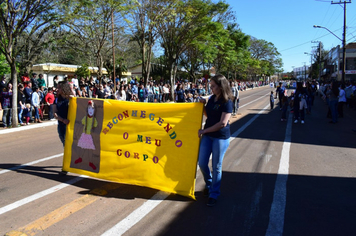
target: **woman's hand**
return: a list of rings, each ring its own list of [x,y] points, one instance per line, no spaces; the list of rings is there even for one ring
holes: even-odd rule
[[[200,98],[199,102],[203,103],[205,106],[206,102],[206,99]]]
[[[70,121],[67,119],[62,119],[62,122],[67,125],[68,125]]]
[[[201,129],[198,131],[198,137],[201,138],[205,132],[203,131],[205,130]]]

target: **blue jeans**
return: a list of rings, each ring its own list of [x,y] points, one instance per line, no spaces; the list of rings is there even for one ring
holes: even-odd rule
[[[35,111],[35,119],[39,119],[39,107],[34,107]]]
[[[10,108],[6,106],[4,106],[3,109],[3,123],[4,127],[8,127],[7,126],[11,127],[12,123],[12,108]]]
[[[23,125],[23,121],[22,116],[23,111],[22,107],[18,107],[18,119],[21,125],[22,123]]]
[[[222,174],[222,164],[225,153],[229,145],[229,139],[223,139],[215,138],[205,135],[203,135],[201,139],[199,155],[199,166],[203,175],[206,186],[209,190],[209,197],[216,199],[220,194],[220,189]],[[210,170],[208,165],[209,161],[210,155],[212,155],[212,173]]]
[[[65,124],[60,122],[61,121],[58,121],[59,123],[57,127],[57,132],[58,130],[59,137],[63,145],[64,148],[65,143],[66,127],[66,125]]]

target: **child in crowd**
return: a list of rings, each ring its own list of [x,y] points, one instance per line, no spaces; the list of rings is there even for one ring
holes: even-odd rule
[[[28,102],[25,106],[24,110],[23,111],[23,117],[24,117],[26,121],[26,125],[29,125],[29,123],[31,115],[31,106]]]
[[[282,108],[281,121],[286,121],[286,115],[288,108],[288,98],[285,96],[284,96],[281,101],[282,103]]]
[[[272,110],[274,107],[274,93],[275,92],[271,91],[270,100],[270,109]]]
[[[193,95],[194,94],[188,93],[188,97],[186,101],[187,102],[194,102]]]

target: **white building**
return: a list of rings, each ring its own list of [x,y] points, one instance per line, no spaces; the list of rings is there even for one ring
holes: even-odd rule
[[[63,80],[64,76],[68,76],[69,78],[73,77],[75,72],[79,66],[75,65],[58,64],[50,63],[44,63],[46,64],[41,64],[33,65],[32,70],[33,73],[42,74],[48,88],[53,86],[53,80],[54,76],[58,76],[59,81]],[[90,72],[93,77],[97,78],[98,72],[98,67],[89,67]],[[103,76],[108,74],[106,69],[102,67],[102,72]]]

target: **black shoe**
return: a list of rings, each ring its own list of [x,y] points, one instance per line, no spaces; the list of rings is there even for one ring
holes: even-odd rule
[[[217,200],[213,198],[209,198],[207,204],[207,206],[211,207],[215,205],[216,205],[217,201]]]
[[[59,172],[59,175],[62,176],[66,176],[68,172],[66,171],[61,170],[63,171]]]
[[[203,194],[205,197],[209,196],[209,189],[208,188],[204,188],[203,193]]]

